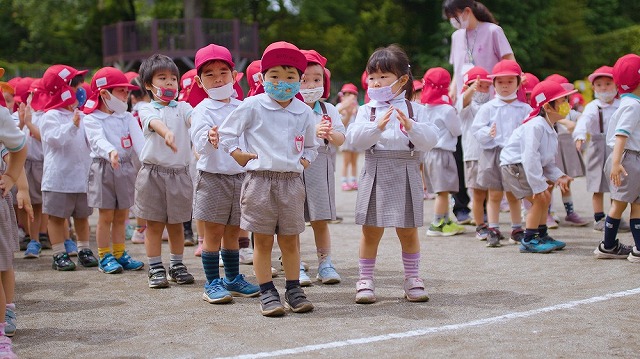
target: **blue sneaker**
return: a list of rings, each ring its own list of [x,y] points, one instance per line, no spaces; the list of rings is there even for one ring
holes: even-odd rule
[[[323,284],[335,284],[340,283],[341,279],[340,275],[338,274],[329,257],[326,257],[320,264],[318,268],[318,273],[316,279]]]
[[[118,263],[116,259],[111,253],[107,253],[99,262],[99,270],[104,273],[109,274],[121,273],[123,271],[123,267]]]
[[[555,250],[560,250],[567,246],[565,242],[564,242],[553,239],[551,236],[547,235],[543,237],[540,239],[546,243],[553,245]]]
[[[554,245],[547,243],[539,238],[540,237],[536,237],[528,241],[522,240],[519,248],[520,252],[525,253],[547,253],[551,252],[555,249]]]
[[[125,230],[125,240],[131,240],[131,239],[133,236],[135,229],[136,225],[131,223],[130,223],[126,225]]]
[[[311,286],[312,282],[306,271],[303,263],[301,262],[300,266],[299,279],[300,285],[303,287]]]
[[[143,268],[145,264],[141,261],[136,260],[129,256],[127,252],[125,251],[121,257],[116,259],[119,264],[121,265],[124,270],[139,270]]]
[[[7,308],[6,307],[5,316],[5,323],[6,321],[5,330],[5,335],[8,337],[12,337],[15,335],[16,329],[16,318],[15,311],[11,309]]]
[[[76,244],[73,240],[69,239],[68,239],[64,241],[64,244],[65,250],[69,256],[77,256],[78,252],[78,249]]]
[[[24,253],[24,258],[39,258],[41,251],[42,246],[41,245],[38,241],[32,240],[28,243],[28,244],[26,249]]]
[[[217,304],[228,303],[233,300],[231,293],[224,287],[223,283],[223,279],[218,278],[210,282],[205,283],[203,297],[202,295],[203,300],[213,304]]]
[[[244,274],[238,274],[233,281],[229,282],[225,277],[223,280],[223,285],[226,290],[233,296],[240,297],[257,297],[260,293],[260,287],[249,282],[245,280]]]

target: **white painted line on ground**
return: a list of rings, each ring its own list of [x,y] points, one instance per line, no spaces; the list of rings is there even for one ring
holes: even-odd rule
[[[404,332],[392,333],[376,336],[344,340],[325,343],[278,350],[269,352],[263,352],[251,354],[246,354],[225,358],[245,359],[262,358],[296,354],[305,353],[319,350],[366,344],[396,339],[400,339],[421,336],[431,334],[457,330],[486,325],[522,318],[532,317],[536,315],[560,310],[569,309],[583,305],[591,304],[628,296],[640,294],[640,288],[637,288],[589,298],[521,312],[515,312],[493,317],[463,323],[432,327]]]

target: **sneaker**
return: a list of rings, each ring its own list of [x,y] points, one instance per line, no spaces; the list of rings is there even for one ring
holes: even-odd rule
[[[123,267],[119,264],[115,257],[111,253],[107,253],[99,262],[98,270],[102,272],[108,274],[114,274],[123,272]]]
[[[75,270],[76,266],[74,262],[69,258],[68,254],[63,252],[64,253],[55,254],[53,257],[52,269],[60,271],[71,271]]]
[[[248,265],[253,264],[253,249],[249,247],[247,248],[240,248],[239,251],[239,260],[240,264],[244,264]]]
[[[274,288],[260,294],[259,298],[260,300],[261,312],[263,316],[272,317],[276,317],[285,315],[285,309],[281,302],[278,291]]]
[[[424,285],[423,280],[417,277],[412,277],[404,279],[404,297],[408,299],[408,301],[413,302],[425,302],[429,300],[429,298]]]
[[[96,258],[91,250],[91,249],[86,248],[81,250],[78,253],[78,263],[85,267],[96,267],[100,264],[99,263],[98,259]]]
[[[24,258],[39,258],[41,251],[41,245],[38,241],[32,240],[31,240],[27,246],[27,247],[24,253]]]
[[[500,208],[500,212],[505,213],[509,213],[510,211],[510,207],[508,201],[507,201],[503,199],[503,201],[501,201]]]
[[[202,242],[199,242],[197,247],[196,248],[194,252],[194,256],[199,257],[203,256],[202,255],[202,250],[203,250],[202,246]]]
[[[547,214],[547,217],[546,224],[549,230],[550,229],[554,229],[558,228],[558,224],[555,220],[551,215],[552,214]]]
[[[347,182],[343,182],[341,185],[342,192],[343,191],[348,191],[352,190],[351,186]]]
[[[555,248],[555,246],[549,243],[545,242],[538,237],[535,237],[529,241],[522,240],[519,249],[520,253],[548,253],[552,252]]]
[[[19,248],[21,251],[25,251],[27,248],[31,240],[30,236],[27,234],[19,238]]]
[[[349,184],[352,191],[353,190],[358,190],[358,186],[357,182],[354,181]]]
[[[501,245],[500,241],[501,237],[501,235],[500,231],[496,228],[488,228],[489,234],[487,238],[487,242],[486,246],[489,247],[500,247]]]
[[[630,232],[630,223],[623,219],[621,219],[620,222],[618,230],[619,233],[623,233]]]
[[[39,235],[39,241],[41,245],[42,249],[52,249],[52,247],[48,234],[44,233]]]
[[[142,230],[144,231],[140,231],[136,229],[134,232],[132,237],[131,238],[131,242],[135,244],[144,244],[145,242],[145,229]]]
[[[597,221],[594,221],[593,231],[603,232],[605,224],[605,218],[607,217],[604,217]]]
[[[316,279],[323,284],[336,284],[341,282],[341,278],[335,269],[332,263],[330,258],[325,258],[318,267],[318,273]]]
[[[78,254],[78,249],[76,244],[73,240],[69,239],[66,239],[64,242],[64,246],[66,251],[69,256],[77,256]]]
[[[0,358],[5,359],[17,359],[18,357],[13,351],[11,339],[7,336],[0,336]]]
[[[203,300],[213,304],[217,304],[228,303],[233,300],[231,293],[224,287],[222,278],[218,278],[204,284],[204,292],[202,296]]]
[[[121,257],[116,259],[119,264],[121,265],[124,270],[132,270],[130,271],[138,270],[142,269],[144,266],[144,262],[133,259],[125,250]]]
[[[219,268],[223,268],[224,266],[223,260],[221,255],[221,251],[217,252],[219,253]]]
[[[130,223],[126,225],[125,230],[125,240],[131,240],[135,231],[135,224]]]
[[[160,267],[156,268],[150,268],[148,272],[148,283],[149,287],[154,289],[159,288],[164,288],[169,287],[169,283],[167,279],[167,275],[166,271],[164,267]]]
[[[300,285],[304,287],[309,286],[313,283],[312,282],[310,278],[306,272],[304,268],[304,266],[301,262],[300,268],[300,272],[299,277]]]
[[[470,224],[472,219],[469,213],[465,212],[458,212],[460,213],[456,214],[456,217],[458,224],[463,225]]]
[[[9,308],[6,308],[5,313],[5,335],[8,337],[13,337],[15,334],[17,328],[16,319],[16,315],[14,310]]]
[[[628,260],[629,261],[633,263],[640,263],[640,250],[639,252],[635,246],[634,246],[629,254],[627,258]]]
[[[375,303],[376,299],[374,289],[375,291],[373,280],[369,279],[360,279],[356,284],[356,293],[355,302],[359,304],[368,304]]]
[[[175,282],[180,285],[185,284],[190,284],[194,282],[194,276],[187,272],[187,268],[183,263],[179,263],[170,267],[169,270],[168,279]]]
[[[511,231],[510,242],[514,244],[520,244],[522,240],[524,237],[524,231],[522,228],[518,228]]]
[[[541,240],[545,242],[554,246],[554,250],[560,250],[566,247],[566,243],[561,241],[556,240],[547,234],[547,235],[541,238]]]
[[[436,198],[436,195],[428,192],[429,191],[425,190],[424,191],[423,199],[426,200],[432,200]]]
[[[255,297],[259,295],[260,291],[260,287],[247,281],[246,280],[244,274],[238,274],[234,279],[234,280],[229,282],[225,277],[222,281],[224,287],[232,296],[239,297]]]
[[[331,224],[338,224],[343,222],[344,218],[339,216],[336,216],[336,218],[332,220],[327,221]]]
[[[605,249],[603,242],[600,242],[597,248],[593,251],[595,258],[600,259],[624,259],[629,257],[633,250],[632,246],[621,244],[616,238],[616,245],[611,249]]]
[[[427,236],[433,236],[431,237],[441,236],[445,236],[444,232],[443,231],[445,224],[444,219],[441,219],[438,223],[437,225],[431,223],[426,233]],[[448,234],[450,236],[454,234]]]
[[[307,299],[306,295],[301,287],[294,287],[289,289],[285,293],[285,305],[289,308],[296,313],[303,313],[308,312],[313,310],[314,308],[313,304]]]
[[[589,222],[581,218],[576,212],[572,212],[572,213],[566,216],[565,219],[566,224],[570,226],[575,226],[580,227],[585,226],[589,224]]]
[[[192,229],[188,228],[187,228],[185,229],[184,230],[184,246],[188,246],[189,247],[194,246],[198,244],[197,239],[198,238],[194,238],[193,232]]]
[[[482,224],[482,225],[476,227],[476,239],[483,241],[488,239],[487,238],[489,237],[490,233],[488,226],[486,224]]]
[[[451,220],[450,220],[444,225],[443,230],[443,236],[450,236],[460,234],[462,234],[466,232],[466,228],[463,226]]]

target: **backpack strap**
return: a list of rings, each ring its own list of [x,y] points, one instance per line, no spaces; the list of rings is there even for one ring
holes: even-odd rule
[[[600,133],[604,133],[603,122],[603,110],[599,105],[598,107],[599,121],[599,125]]]
[[[323,116],[323,120],[328,117],[330,121],[330,117],[328,115],[326,105],[324,102],[320,101],[319,104],[321,108]],[[329,144],[329,141],[326,139],[324,139],[324,144],[327,145]]]
[[[405,100],[408,111],[408,116],[410,120],[414,120],[414,114],[412,105],[410,101],[406,99]],[[413,143],[410,140],[409,143],[409,147],[413,154],[414,147],[415,147]]]

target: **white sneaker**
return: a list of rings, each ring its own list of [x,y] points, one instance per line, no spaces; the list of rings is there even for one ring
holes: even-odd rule
[[[300,273],[299,278],[301,288],[302,287],[310,286],[312,283],[311,279],[310,278],[307,274],[305,270],[304,271],[304,267],[301,263],[300,269]]]
[[[242,264],[246,264],[248,265],[253,264],[253,249],[249,247],[247,248],[240,248],[239,251],[239,262]]]
[[[144,230],[141,232],[136,229],[133,234],[132,239],[131,237],[131,242],[135,244],[144,244],[145,242],[145,230]]]
[[[165,230],[164,228],[162,235],[162,240],[164,241],[168,241],[169,237],[168,231],[167,230],[165,226]]]

